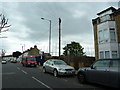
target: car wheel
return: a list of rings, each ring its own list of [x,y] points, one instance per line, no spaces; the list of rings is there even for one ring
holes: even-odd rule
[[[86,81],[85,75],[83,73],[79,73],[78,76],[77,76],[80,83],[84,84]]]
[[[45,66],[42,71],[45,73],[46,73],[46,71]]]
[[[58,75],[58,71],[55,69],[53,72],[54,76],[57,77]]]

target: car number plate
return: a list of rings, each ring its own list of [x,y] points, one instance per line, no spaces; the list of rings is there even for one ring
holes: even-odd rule
[[[66,73],[70,74],[73,72],[69,71]]]

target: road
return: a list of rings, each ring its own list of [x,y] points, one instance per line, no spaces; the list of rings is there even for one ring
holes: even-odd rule
[[[39,88],[44,89],[50,90],[61,89],[75,89],[73,90],[79,89],[79,90],[83,89],[98,90],[98,89],[101,90],[107,90],[108,88],[109,87],[104,87],[100,85],[90,84],[80,84],[78,81],[76,76],[65,76],[55,77],[51,74],[47,73],[43,73],[42,71],[42,67],[24,67],[19,63],[9,63],[9,62],[6,64],[2,64],[2,86],[3,90],[6,88],[14,88],[12,89],[18,88],[25,89],[29,88],[34,90],[37,89],[41,89]]]

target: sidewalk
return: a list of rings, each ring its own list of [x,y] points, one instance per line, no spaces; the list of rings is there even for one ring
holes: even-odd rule
[[[37,68],[42,68],[44,66],[37,65]]]

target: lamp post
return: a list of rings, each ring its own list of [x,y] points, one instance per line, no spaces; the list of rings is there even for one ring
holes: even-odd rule
[[[50,27],[49,30],[50,28],[49,33],[49,55],[51,52],[51,20],[43,18],[40,19],[44,20],[49,21],[50,25]]]

